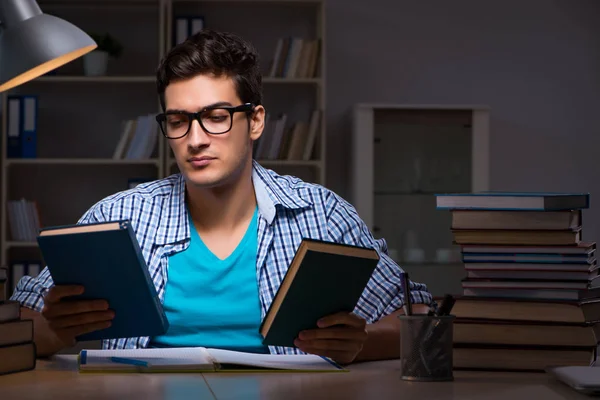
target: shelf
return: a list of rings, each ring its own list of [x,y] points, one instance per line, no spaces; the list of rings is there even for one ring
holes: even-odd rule
[[[91,158],[29,158],[27,159],[7,159],[5,163],[7,166],[14,165],[129,165],[160,165],[160,161],[157,159],[117,159]]]
[[[272,77],[263,77],[262,82],[266,84],[310,84],[321,85],[321,78],[294,78]]]
[[[49,76],[42,76],[32,81],[33,82],[75,83],[156,83],[156,76],[76,76],[78,75],[68,76],[51,75]],[[262,83],[267,84],[308,84],[321,85],[321,78],[295,78],[273,77],[263,77]]]
[[[78,76],[76,75],[70,76],[50,75],[48,76],[42,76],[32,81],[33,82],[45,82],[68,83],[156,83],[156,76]]]
[[[252,5],[259,4],[293,4],[295,3],[313,5],[321,4],[324,0],[172,0],[173,5],[184,3],[216,3],[214,2],[223,3],[229,3],[252,4]]]

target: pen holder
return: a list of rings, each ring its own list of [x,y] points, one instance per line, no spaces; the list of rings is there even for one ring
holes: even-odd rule
[[[454,315],[440,316],[414,315],[410,316],[399,315],[401,325],[400,334],[400,346],[401,376],[402,380],[421,381],[453,381],[453,331]]]

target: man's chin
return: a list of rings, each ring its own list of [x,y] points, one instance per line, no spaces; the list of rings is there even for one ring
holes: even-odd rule
[[[223,185],[224,183],[223,177],[217,175],[213,173],[206,173],[209,171],[201,171],[196,170],[192,171],[187,171],[183,174],[187,184],[197,188],[208,189],[218,187]]]

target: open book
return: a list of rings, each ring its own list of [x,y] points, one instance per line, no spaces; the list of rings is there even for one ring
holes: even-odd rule
[[[80,372],[105,371],[138,372],[215,372],[256,370],[287,371],[311,371],[316,372],[339,371],[348,371],[329,359],[314,355],[286,355],[258,354],[200,347],[181,347],[179,348],[154,348],[111,350],[81,350],[79,354],[79,368]]]

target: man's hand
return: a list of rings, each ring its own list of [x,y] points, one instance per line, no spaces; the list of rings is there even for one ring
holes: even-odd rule
[[[44,298],[44,306],[41,313],[44,318],[48,323],[50,329],[62,343],[66,347],[74,346],[76,342],[75,337],[82,334],[107,328],[111,325],[111,321],[114,317],[114,312],[108,309],[108,303],[104,300],[82,300],[64,301],[65,297],[82,294],[84,289],[80,286],[53,286],[49,291]]]
[[[367,339],[366,320],[352,313],[337,313],[332,315],[325,317],[318,321],[318,329],[304,331],[300,333],[294,344],[301,350],[307,353],[328,357],[340,364],[348,364],[355,360],[356,357],[362,349],[364,344]]]

